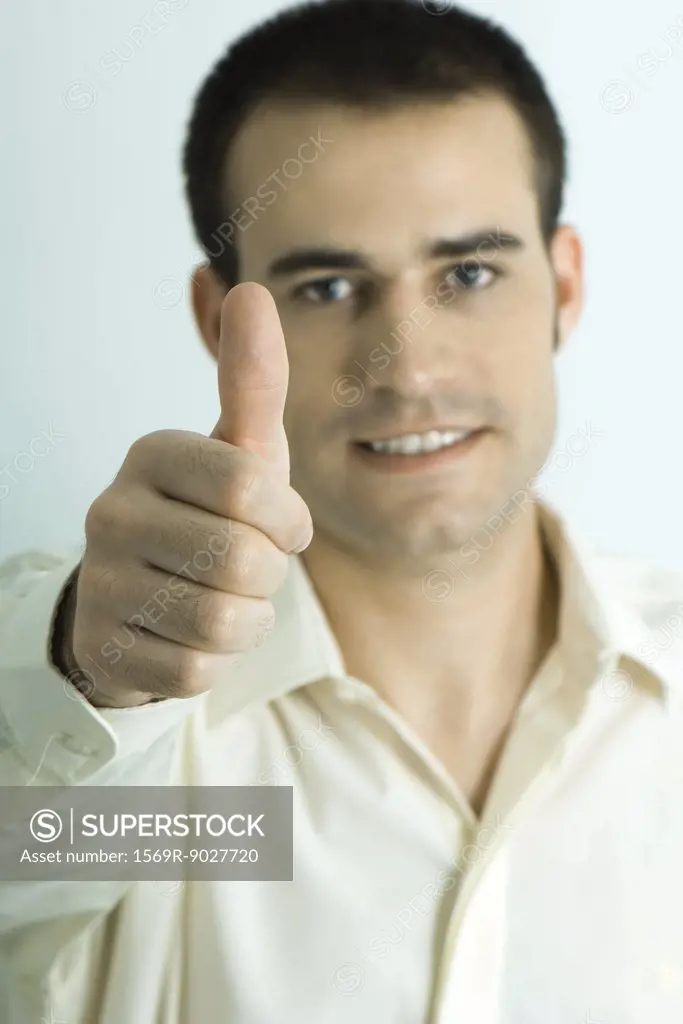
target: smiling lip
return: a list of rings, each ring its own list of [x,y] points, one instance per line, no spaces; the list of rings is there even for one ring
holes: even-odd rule
[[[488,428],[474,428],[468,438],[432,452],[413,454],[379,452],[363,447],[361,442],[353,442],[351,446],[355,457],[367,467],[384,472],[398,474],[410,474],[462,460],[472,453],[485,438],[489,432]],[[394,433],[394,437],[404,435]],[[377,440],[385,440],[386,436]]]
[[[364,436],[355,440],[353,443],[358,444],[383,441],[393,438],[399,438],[414,434],[422,435],[432,431],[436,431],[440,433],[455,432],[462,432],[466,431],[473,432],[485,429],[480,425],[427,424],[402,428],[371,436]]]

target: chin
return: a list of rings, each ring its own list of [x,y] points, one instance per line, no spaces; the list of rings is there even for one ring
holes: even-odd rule
[[[428,517],[392,522],[389,517],[374,523],[372,529],[363,531],[363,548],[367,554],[388,564],[415,566],[417,572],[430,567],[447,556],[457,557],[472,540],[473,534],[481,524],[482,520],[459,511],[447,517]]]
[[[348,550],[360,554],[366,561],[407,567],[412,565],[417,573],[423,567],[432,568],[448,558],[472,561],[472,552],[495,544],[493,524],[504,524],[499,511],[518,488],[478,475],[478,480],[460,481],[458,488],[439,480],[428,492],[424,487],[408,496],[387,488],[376,494],[340,494],[336,492],[337,502],[329,500],[336,490],[331,486],[322,503],[311,502],[310,506],[317,526]]]

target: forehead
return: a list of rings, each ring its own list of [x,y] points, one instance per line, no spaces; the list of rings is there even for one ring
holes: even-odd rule
[[[262,198],[261,208],[242,220],[249,225],[234,234],[241,257],[256,270],[261,261],[291,246],[320,243],[365,250],[379,260],[399,259],[429,236],[456,235],[481,226],[498,224],[527,236],[536,225],[538,213],[531,152],[524,126],[512,107],[498,96],[488,95],[450,101],[411,103],[383,110],[355,108],[332,104],[263,105],[249,117],[233,143],[226,170],[226,210],[231,214],[250,197]]]

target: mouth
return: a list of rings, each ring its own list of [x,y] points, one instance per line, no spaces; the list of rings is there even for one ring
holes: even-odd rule
[[[352,446],[356,455],[367,464],[383,470],[402,472],[408,472],[429,467],[456,458],[462,458],[477,446],[489,429],[488,428],[456,428],[432,429],[419,433],[407,433],[370,440],[361,440],[353,442]]]

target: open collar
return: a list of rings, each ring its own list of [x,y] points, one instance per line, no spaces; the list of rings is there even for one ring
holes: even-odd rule
[[[622,656],[630,658],[659,683],[665,695],[683,699],[682,672],[670,657],[657,658],[656,666],[642,653],[652,634],[641,614],[617,583],[601,566],[600,558],[573,536],[557,511],[547,504],[538,502],[539,520],[549,550],[558,569],[561,591],[558,631],[558,640],[565,662],[577,684],[590,684],[604,665]],[[300,556],[290,556],[289,572],[284,584],[272,599],[277,622],[266,643],[248,653],[224,671],[211,696],[212,706],[219,716],[234,713],[254,703],[262,704],[302,687],[324,679],[332,679],[350,685],[342,653]]]

